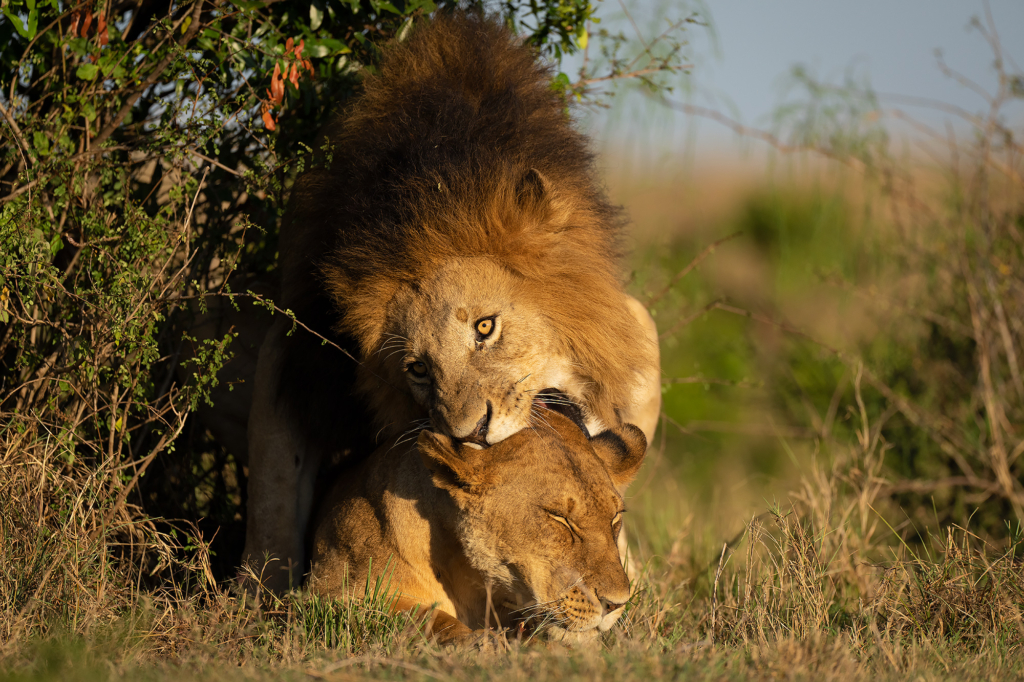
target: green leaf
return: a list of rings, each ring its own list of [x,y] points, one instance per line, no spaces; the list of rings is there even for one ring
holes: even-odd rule
[[[78,56],[83,57],[89,53],[90,48],[88,40],[81,38],[73,38],[67,43],[73,52]]]
[[[401,14],[401,12],[391,3],[384,0],[370,0],[370,4],[375,13],[381,14],[381,10],[385,10],[394,14]]]
[[[109,76],[117,63],[118,55],[108,52],[99,59],[96,63],[100,71],[105,78]]]
[[[10,12],[6,7],[3,11],[4,16],[9,20],[11,24],[23,38],[31,39],[35,37],[37,28],[38,12],[32,9],[28,13],[23,24],[21,17]],[[33,0],[30,7],[34,7],[34,0]]]
[[[81,65],[77,70],[76,74],[78,78],[89,81],[94,80],[98,72],[98,66],[95,64],[89,63]]]
[[[310,23],[310,29],[314,31],[320,28],[324,17],[324,12],[319,3],[314,1],[310,5],[309,11]]]
[[[403,42],[407,37],[413,25],[413,18],[409,17],[403,24],[399,30],[396,35],[396,40],[399,42]]]
[[[330,38],[322,38],[315,41],[311,41],[307,44],[310,50],[309,55],[316,57],[325,57],[329,55],[346,54],[350,53],[351,49],[341,40]]]
[[[49,147],[49,139],[47,135],[40,131],[33,132],[33,146],[40,155],[45,156],[49,155],[50,150]]]
[[[242,0],[228,0],[231,4],[245,11],[251,11],[255,9],[263,8],[266,4],[263,0],[254,0],[250,1]]]

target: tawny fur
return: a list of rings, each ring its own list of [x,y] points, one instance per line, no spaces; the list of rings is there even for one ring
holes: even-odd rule
[[[427,431],[421,432],[417,446],[397,451],[383,446],[363,466],[359,476],[341,481],[332,493],[316,532],[310,588],[319,594],[338,598],[361,597],[367,584],[386,572],[396,593],[395,610],[418,607],[421,614],[436,606],[431,629],[444,641],[464,641],[486,624],[508,627],[522,619],[556,624],[556,635],[571,641],[591,637],[612,627],[631,593],[615,542],[621,528],[622,499],[617,490],[633,478],[644,457],[646,442],[640,429],[628,424],[588,440],[576,424],[559,414],[548,412],[538,417],[544,425],[521,432],[486,450],[476,450]]]

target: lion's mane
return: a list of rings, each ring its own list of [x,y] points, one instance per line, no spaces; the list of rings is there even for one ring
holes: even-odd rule
[[[367,75],[363,91],[327,130],[329,167],[306,174],[295,187],[285,226],[291,239],[281,247],[285,304],[322,327],[333,317],[332,331],[341,342],[354,342],[370,375],[379,361],[387,305],[399,287],[419,281],[451,259],[483,255],[530,282],[534,300],[558,334],[563,352],[588,384],[588,408],[612,425],[636,380],[636,349],[647,341],[623,304],[619,267],[622,216],[597,183],[593,157],[584,136],[574,129],[564,98],[550,88],[551,70],[539,62],[533,52],[497,21],[476,13],[457,12],[441,15],[413,32],[406,42],[388,47],[378,75]],[[294,353],[281,381],[285,391],[315,374],[323,382],[323,374]],[[325,290],[335,314],[324,316]]]

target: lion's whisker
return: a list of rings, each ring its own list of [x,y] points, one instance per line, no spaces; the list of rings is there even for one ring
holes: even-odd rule
[[[557,432],[551,424],[539,414],[534,414],[541,424],[545,425],[553,434],[554,432],[557,436]]]
[[[414,426],[401,434],[398,438],[388,449],[385,454],[405,443],[413,441],[414,439],[418,437],[418,433],[426,429],[426,426],[420,425],[423,422],[429,422],[429,420],[417,420],[414,422],[409,422],[414,424]]]
[[[384,358],[384,361],[388,360],[391,357],[396,354],[400,353],[405,352],[405,348],[400,348],[394,351]]]
[[[407,342],[403,339],[388,339],[383,343],[376,353],[378,355],[386,350],[390,350],[396,348],[404,347]]]

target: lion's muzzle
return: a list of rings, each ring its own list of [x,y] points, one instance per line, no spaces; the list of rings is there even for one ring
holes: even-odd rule
[[[433,409],[429,411],[433,430],[449,435],[457,441],[475,444],[485,448],[489,444],[487,438],[493,411],[491,400],[486,400],[486,412],[470,428],[466,424],[472,423],[469,419],[462,418],[462,424],[453,424],[445,418],[446,410],[440,409]]]

